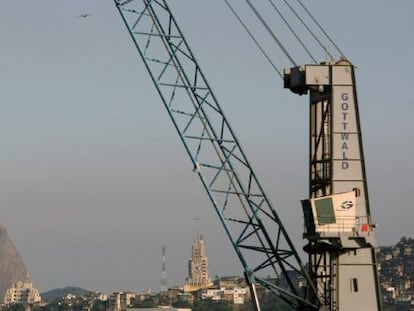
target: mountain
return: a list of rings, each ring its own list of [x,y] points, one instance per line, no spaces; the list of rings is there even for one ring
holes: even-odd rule
[[[41,292],[42,301],[46,301],[50,302],[61,298],[67,295],[67,294],[71,294],[76,296],[78,297],[80,296],[89,294],[91,292],[84,289],[77,287],[73,287],[69,286],[69,287],[55,289],[42,293]]]
[[[19,281],[25,281],[27,274],[27,270],[20,256],[17,251],[4,226],[0,225],[0,302],[3,303],[6,290],[11,287],[12,283]]]

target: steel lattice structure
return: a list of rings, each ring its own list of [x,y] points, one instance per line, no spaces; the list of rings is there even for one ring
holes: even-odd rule
[[[114,0],[122,17],[168,113],[178,133],[193,164],[194,172],[198,175],[231,242],[240,260],[254,297],[257,298],[254,285],[258,284],[274,293],[294,308],[302,310],[307,309],[317,309],[316,291],[277,213],[263,190],[232,129],[209,85],[166,2],[158,0]],[[306,286],[300,289],[291,279],[289,274],[292,270],[299,274]],[[256,298],[255,309],[260,310],[259,304]],[[272,279],[262,277],[271,274]],[[282,280],[287,286],[279,286]]]

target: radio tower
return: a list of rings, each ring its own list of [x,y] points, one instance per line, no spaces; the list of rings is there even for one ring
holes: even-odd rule
[[[166,256],[165,254],[166,248],[164,245],[162,248],[162,264],[161,281],[161,287],[160,289],[161,293],[165,293],[167,290],[167,279],[166,262]]]

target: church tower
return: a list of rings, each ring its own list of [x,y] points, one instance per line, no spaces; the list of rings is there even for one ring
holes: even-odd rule
[[[202,235],[199,235],[198,239],[193,242],[192,249],[192,255],[188,263],[188,273],[189,275],[184,286],[184,291],[187,292],[195,291],[204,288],[210,287],[213,283],[209,277],[208,266],[208,258],[206,252],[205,244]]]

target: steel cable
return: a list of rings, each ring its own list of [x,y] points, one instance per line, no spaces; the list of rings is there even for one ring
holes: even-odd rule
[[[326,37],[332,44],[338,52],[342,57],[345,57],[344,53],[342,52],[336,44],[331,38],[321,25],[318,22],[310,12],[304,5],[301,0],[297,0],[297,1],[302,7],[312,20],[318,27]],[[331,58],[333,57],[329,54]],[[284,0],[285,2],[287,1],[285,0]],[[326,48],[325,50],[327,51]]]
[[[315,64],[317,63],[316,59],[314,57],[302,41],[299,37],[298,35],[286,19],[281,12],[277,7],[272,0],[268,0],[271,5],[276,12],[277,12],[279,16],[283,21],[295,37],[306,52],[310,57]]]
[[[224,1],[236,18],[251,38],[267,60],[282,79],[283,79],[282,71],[278,69],[269,56],[255,37],[244,22],[243,21],[239,15],[234,9],[231,5],[228,0],[224,0]]]
[[[245,0],[246,2],[265,28],[269,33],[274,40],[279,46],[280,48],[286,56],[289,59],[293,66],[297,66],[296,62],[294,60],[290,54],[288,52],[284,46],[272,30],[251,2],[250,0]]]
[[[316,35],[309,27],[305,22],[299,15],[295,9],[289,4],[287,0],[283,0],[285,3],[302,24],[315,40],[320,46],[328,55],[332,60],[333,58],[333,57],[326,47],[323,44]]]
[[[281,78],[283,79],[282,71],[276,65],[252,32],[231,4],[229,0],[224,0],[224,1],[232,13],[245,30],[269,63]],[[250,0],[245,0],[245,1],[251,10],[279,47],[292,64],[293,66],[297,66],[296,62],[266,21]],[[300,15],[297,10],[287,0],[283,0],[286,5],[312,37],[323,50],[330,59],[334,59],[333,55],[323,43],[316,33],[311,28]],[[273,0],[268,0],[273,9],[274,9],[304,50],[314,63],[318,63],[313,55],[292,26],[284,16]],[[344,57],[344,54],[337,45],[311,13],[305,6],[301,0],[296,0],[313,22],[342,57]]]

